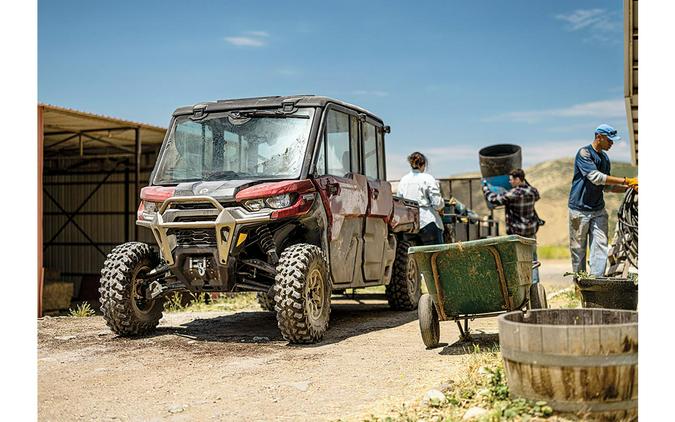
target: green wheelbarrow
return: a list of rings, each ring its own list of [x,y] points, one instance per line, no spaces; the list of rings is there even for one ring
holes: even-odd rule
[[[463,340],[470,339],[469,320],[493,316],[519,309],[547,308],[545,291],[541,283],[532,284],[532,271],[539,263],[533,263],[533,248],[537,245],[535,240],[515,235],[510,235],[479,240],[439,245],[411,247],[408,252],[414,259],[428,292],[420,297],[418,313],[421,335],[427,348],[437,347],[440,340],[440,321],[455,321],[459,327],[460,335]]]

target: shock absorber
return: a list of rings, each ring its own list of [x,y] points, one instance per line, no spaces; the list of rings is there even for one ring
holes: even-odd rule
[[[277,253],[276,249],[276,245],[273,238],[270,230],[267,225],[263,225],[256,229],[256,233],[259,239],[259,242],[262,249],[266,253],[268,257],[268,261],[272,264],[277,264],[279,259]]]

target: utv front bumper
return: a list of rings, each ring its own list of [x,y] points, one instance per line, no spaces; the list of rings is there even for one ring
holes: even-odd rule
[[[250,212],[239,206],[226,208],[213,197],[205,196],[191,196],[181,197],[170,197],[164,201],[155,214],[152,221],[137,220],[137,224],[151,229],[158,245],[162,256],[167,265],[171,267],[175,265],[174,252],[176,248],[188,248],[194,250],[195,244],[187,245],[181,244],[181,233],[190,233],[198,230],[201,235],[210,238],[215,238],[214,244],[209,243],[204,249],[211,250],[216,249],[215,255],[219,266],[227,266],[230,254],[239,241],[240,234],[239,230],[242,226],[267,222],[271,220],[271,211]]]

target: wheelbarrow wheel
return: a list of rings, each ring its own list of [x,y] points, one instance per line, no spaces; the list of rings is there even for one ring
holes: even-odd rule
[[[433,348],[439,345],[440,337],[440,327],[438,314],[434,304],[432,298],[429,294],[423,294],[419,300],[418,315],[421,335],[425,345],[428,349]]]
[[[546,295],[545,289],[541,282],[537,282],[539,283],[532,284],[530,288],[530,298],[529,309],[544,309],[548,308],[547,300]]]

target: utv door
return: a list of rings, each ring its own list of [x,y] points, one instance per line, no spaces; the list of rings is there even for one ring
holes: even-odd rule
[[[364,222],[368,204],[368,186],[366,178],[351,169],[357,169],[358,151],[353,148],[358,139],[358,122],[355,116],[351,115],[337,107],[327,108],[323,134],[316,160],[317,184],[328,215],[329,225],[328,230],[330,266],[334,285],[363,285],[361,269],[363,256],[363,238]]]
[[[366,219],[364,237],[363,271],[366,283],[386,284],[389,282],[395,257],[396,241],[394,236],[389,236],[388,225],[393,206],[392,192],[390,183],[385,180],[384,149],[382,128],[368,119],[361,124],[362,152],[362,167],[367,178],[368,192],[368,207],[366,213]]]

